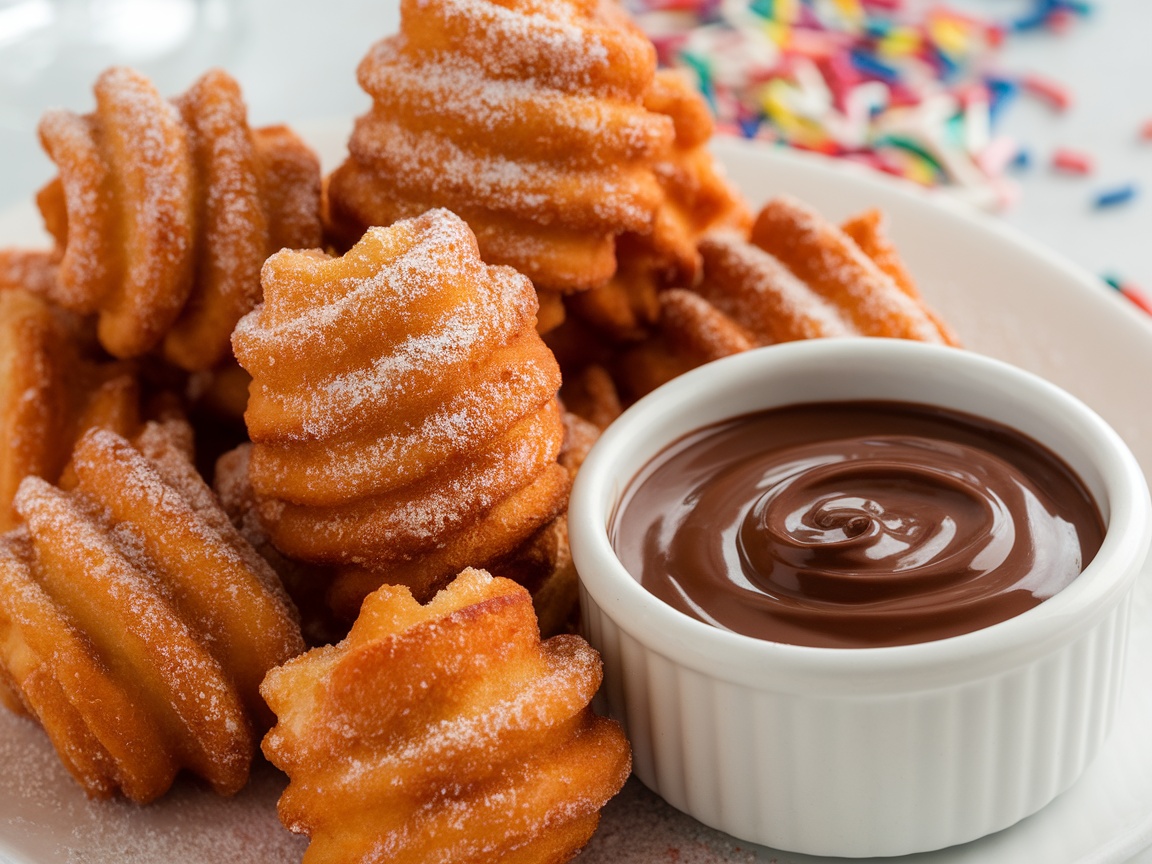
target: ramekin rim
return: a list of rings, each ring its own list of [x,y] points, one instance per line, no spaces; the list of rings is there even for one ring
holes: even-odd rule
[[[878,680],[898,676],[911,683],[910,673],[934,671],[938,683],[951,676],[968,679],[1020,663],[1073,640],[1107,612],[1131,584],[1146,555],[1152,535],[1152,506],[1143,473],[1128,447],[1111,426],[1081,400],[1043,378],[1009,363],[967,350],[895,339],[852,338],[789,342],[728,357],[682,375],[635,403],[603,433],[578,472],[570,501],[569,530],[573,557],[584,591],[608,615],[614,593],[624,592],[628,614],[609,615],[626,631],[653,650],[725,680],[761,680],[764,670],[750,671],[751,665],[771,662],[774,676],[801,675],[815,680],[871,673]],[[608,500],[613,453],[632,434],[635,423],[659,421],[661,414],[683,410],[684,398],[700,391],[700,381],[717,387],[717,376],[770,362],[759,358],[774,357],[776,366],[826,354],[893,356],[965,365],[977,374],[1005,376],[1031,389],[1049,410],[1069,411],[1100,446],[1091,449],[1109,492],[1109,524],[1101,549],[1077,579],[1060,592],[1025,613],[989,627],[945,639],[906,645],[870,648],[828,648],[775,643],[726,631],[685,615],[652,595],[619,562],[608,536],[609,509],[595,502]],[[885,398],[863,394],[860,399]]]

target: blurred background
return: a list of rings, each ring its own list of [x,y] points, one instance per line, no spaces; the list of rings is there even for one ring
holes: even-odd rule
[[[1151,3],[1138,0],[626,0],[661,49],[662,60],[695,76],[708,95],[726,132],[849,157],[974,203],[1091,271],[1139,294],[1152,294],[1152,92]],[[355,67],[370,44],[398,27],[400,0],[0,0],[0,225],[54,174],[35,137],[37,119],[48,106],[90,111],[96,73],[115,62],[130,65],[148,74],[165,94],[178,94],[209,66],[224,66],[241,81],[254,125],[286,121],[304,132],[342,130],[369,102],[355,84]]]

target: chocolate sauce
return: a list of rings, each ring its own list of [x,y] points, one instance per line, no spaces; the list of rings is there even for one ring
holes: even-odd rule
[[[808,646],[867,647],[920,643],[973,631],[1017,615],[1066,587],[1095,555],[1103,540],[1104,524],[1090,493],[1067,465],[1042,445],[1015,430],[958,412],[898,402],[848,402],[788,406],[749,415],[696,431],[660,453],[631,483],[610,527],[612,542],[622,563],[649,591],[685,613],[719,627],[767,640]]]

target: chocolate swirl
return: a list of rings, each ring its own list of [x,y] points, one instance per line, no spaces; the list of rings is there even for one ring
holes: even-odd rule
[[[864,647],[928,641],[978,629],[1016,615],[1055,593],[1075,578],[1102,543],[1103,524],[1091,497],[1069,468],[1039,444],[1010,429],[951,412],[894,403],[847,403],[788,407],[746,417],[695,433],[660,455],[637,479],[614,526],[614,543],[625,566],[653,593],[689,614],[726,629],[793,644]]]

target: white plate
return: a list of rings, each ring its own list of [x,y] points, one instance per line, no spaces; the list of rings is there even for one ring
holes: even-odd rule
[[[1152,325],[1093,277],[993,220],[951,202],[844,163],[722,140],[716,146],[732,177],[754,204],[782,191],[797,195],[836,220],[872,206],[887,212],[893,235],[925,294],[962,335],[969,347],[1033,370],[1074,392],[1111,422],[1134,450],[1146,473],[1152,472],[1152,408],[1145,397],[1152,360]],[[167,861],[173,864],[272,864],[298,861],[305,844],[279,827],[273,807],[283,782],[270,767],[261,766],[249,788],[234,800],[220,800],[187,782],[152,807],[88,802],[60,767],[45,739],[29,722],[0,715],[0,861],[16,863]],[[1150,568],[1138,588],[1127,684],[1117,727],[1102,753],[1076,785],[1041,812],[1011,828],[968,845],[900,860],[912,864],[1061,864],[1075,862],[1123,862],[1152,843],[1152,579]],[[600,829],[579,860],[591,864],[652,864],[674,860],[687,864],[727,861],[817,864],[821,859],[759,849],[698,825],[632,781],[607,809]],[[37,238],[37,221],[29,206],[0,214],[0,244]],[[346,123],[301,130],[330,159],[339,158]]]

